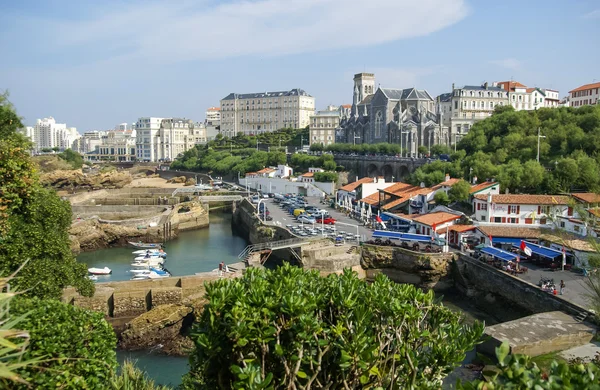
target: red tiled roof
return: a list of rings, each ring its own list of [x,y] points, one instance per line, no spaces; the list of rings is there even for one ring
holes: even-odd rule
[[[497,82],[498,86],[502,88],[508,92],[514,91],[517,88],[526,88],[526,86],[516,81],[503,81],[501,82]]]
[[[587,90],[591,89],[600,88],[600,82],[597,83],[587,84],[586,84],[579,87],[573,90],[569,91],[569,93],[570,93]]]
[[[585,203],[600,203],[600,194],[592,193],[572,193],[571,195],[578,200],[579,200]]]
[[[432,187],[431,186],[431,190],[436,190],[443,187],[444,186],[448,186],[450,187],[458,182],[462,180],[463,179],[454,178],[450,178],[449,180],[442,182]]]
[[[302,177],[312,177],[314,176],[314,172],[310,172],[303,174]]]
[[[461,218],[461,216],[445,212],[436,212],[432,213],[421,215],[412,219],[414,221],[424,225],[431,226],[434,224],[438,225],[456,220]]]
[[[358,188],[361,184],[366,183],[370,183],[374,182],[374,178],[366,177],[351,183],[346,184],[346,185],[341,187],[340,190],[351,192]]]
[[[511,226],[496,226],[486,225],[484,226],[477,226],[477,229],[481,231],[485,236],[500,237],[529,238],[538,238],[540,235],[540,229],[536,228],[515,227]]]
[[[553,195],[542,195],[520,194],[500,194],[498,195],[492,195],[492,203],[499,204],[516,204],[539,205],[550,205],[554,204],[565,205],[569,203],[569,196]],[[483,200],[487,199],[487,194],[479,194],[474,196],[476,199]]]
[[[495,185],[499,185],[499,183],[495,182],[483,182],[485,183],[481,183],[471,186],[470,193],[471,194],[478,192]]]
[[[220,107],[210,107],[206,110],[209,111],[220,111]]]
[[[270,168],[265,168],[260,170],[256,173],[261,174],[274,172],[277,170]]]
[[[452,225],[448,227],[449,232],[450,231],[463,232],[474,230],[475,230],[476,226],[474,225]]]
[[[341,106],[344,108],[350,108],[353,106],[350,104],[345,104]]]
[[[591,214],[597,217],[600,217],[600,208],[594,208],[586,210]]]

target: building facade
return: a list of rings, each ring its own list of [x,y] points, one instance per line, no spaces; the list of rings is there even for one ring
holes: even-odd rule
[[[311,116],[315,109],[315,99],[302,89],[293,89],[289,91],[269,92],[242,94],[231,93],[220,101],[220,111],[221,115],[220,132],[225,136],[233,137],[240,132],[248,135],[274,131],[284,128],[303,128],[309,125]]]
[[[328,106],[325,110],[319,111],[310,116],[309,133],[310,131],[309,141],[310,145],[315,144],[322,144],[325,146],[335,143],[335,136],[336,130],[339,126],[342,114],[338,107],[332,106]]]
[[[33,144],[34,151],[40,151],[43,149],[50,149],[57,148],[61,151],[71,148],[77,145],[77,141],[81,136],[74,127],[68,127],[64,124],[56,123],[56,120],[52,117],[39,119],[36,122],[35,126],[23,129],[22,133],[29,136]]]
[[[588,105],[600,104],[600,82],[597,83],[587,84],[579,87],[573,90],[569,91],[569,106],[574,107],[578,107]]]
[[[140,117],[136,123],[136,156],[137,160],[141,161],[154,162],[159,160],[156,154],[156,143],[159,141],[157,135],[160,129],[163,118],[155,117]]]
[[[442,125],[448,128],[448,141],[447,145],[456,145],[468,132],[473,125],[475,123],[491,116],[497,106],[509,105],[509,99],[508,92],[494,83],[490,85],[487,82],[479,86],[465,86],[461,88],[455,88],[454,83],[452,87],[452,92],[438,96],[438,107],[437,111],[441,118]]]
[[[343,116],[336,134],[336,142],[359,144],[360,143],[376,143],[385,142],[399,144],[407,155],[416,157],[418,146],[432,146],[446,138],[446,130],[440,123],[434,101],[427,91],[413,88],[403,89],[374,88],[375,79],[373,73],[362,73],[354,75],[354,84],[353,105],[349,116]]]
[[[190,149],[195,146],[196,142],[200,143],[206,143],[205,135],[201,137],[199,128],[196,132],[194,121],[183,118],[167,118],[162,120],[158,130],[155,136],[156,140],[154,144],[154,161],[172,161],[180,154]]]
[[[205,123],[208,124],[214,124],[215,126],[219,125],[221,118],[220,107],[210,107],[206,110],[205,117]]]
[[[518,111],[523,110],[534,110],[540,108],[547,107],[549,108],[558,107],[559,103],[559,92],[554,90],[534,87],[535,88],[530,88],[516,81],[504,81],[495,83],[501,88],[508,92],[509,103]]]
[[[570,198],[566,196],[554,195],[503,194],[483,194],[475,195],[473,201],[475,216],[474,220],[482,224],[488,223],[493,224],[505,224],[514,226],[541,227],[553,227],[554,221],[564,218],[574,218],[574,209],[569,206],[570,202]]]

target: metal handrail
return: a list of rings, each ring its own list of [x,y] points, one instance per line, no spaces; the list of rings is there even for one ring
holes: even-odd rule
[[[300,246],[307,243],[312,240],[317,238],[311,238],[306,239],[302,238],[298,238],[283,240],[261,243],[257,244],[249,245],[238,255],[238,258],[243,259],[249,254],[253,252],[265,249],[269,249],[273,250],[286,248],[291,247]]]

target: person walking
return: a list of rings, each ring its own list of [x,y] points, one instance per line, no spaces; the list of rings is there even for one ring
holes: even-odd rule
[[[218,271],[219,277],[222,277],[223,275],[224,262],[220,262],[222,263],[219,263],[219,269],[218,267],[219,273]]]
[[[560,295],[563,295],[564,290],[565,286],[564,280],[561,280],[560,283]]]

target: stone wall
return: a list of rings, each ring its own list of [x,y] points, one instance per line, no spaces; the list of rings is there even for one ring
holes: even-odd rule
[[[362,265],[367,271],[367,279],[373,279],[377,274],[382,273],[398,283],[403,283],[414,284],[423,288],[439,291],[451,288],[453,284],[451,277],[451,264],[453,253],[430,253],[418,252],[398,247],[383,246],[364,244],[362,247],[362,257],[361,261]]]
[[[349,245],[335,246],[332,240],[326,239],[314,242],[307,246],[303,246],[301,252],[302,266],[307,269],[316,269],[323,273],[341,272],[344,268],[352,268],[360,265],[360,249]]]
[[[286,229],[278,226],[270,225],[264,225],[256,214],[256,208],[245,198],[233,204],[232,225],[247,238],[250,244],[254,244],[272,241],[287,240],[285,239],[296,238]]]
[[[209,272],[191,276],[177,277],[149,280],[96,283],[96,291],[93,297],[84,297],[78,294],[73,287],[64,290],[62,300],[66,303],[104,313],[108,318],[131,318],[144,313],[159,305],[172,304],[182,304],[186,298],[203,293],[205,290],[204,283],[219,279],[216,273]]]
[[[202,173],[171,170],[164,171],[160,170],[156,172],[160,178],[167,179],[171,179],[175,177],[184,176],[188,179],[192,178],[194,179],[198,178],[198,182],[202,181],[202,182],[206,184],[210,182],[211,178],[209,175]]]
[[[540,313],[554,311],[562,311],[569,314],[576,315],[585,312],[592,314],[584,308],[566,300],[543,291],[537,286],[501,271],[480,261],[461,254],[457,260],[452,272],[459,273],[454,279],[458,288],[476,301],[487,301],[487,305],[493,308],[494,296],[513,303],[517,306],[526,310],[531,313]]]

